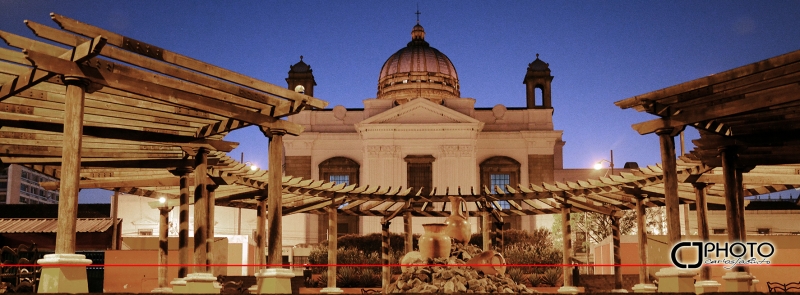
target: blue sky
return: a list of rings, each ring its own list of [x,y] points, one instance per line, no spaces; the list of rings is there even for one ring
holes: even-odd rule
[[[629,126],[654,117],[614,106],[616,101],[800,49],[800,1],[419,1],[420,21],[426,31],[426,40],[450,58],[459,74],[462,97],[476,98],[478,107],[491,107],[498,104],[514,107],[525,106],[525,89],[522,82],[527,66],[537,56],[549,63],[554,77],[552,88],[555,128],[564,131],[564,163],[566,168],[587,168],[613,150],[616,165],[631,161],[644,165],[660,162],[656,135],[640,136]],[[417,2],[377,1],[38,1],[0,0],[0,30],[33,37],[22,21],[27,19],[54,26],[47,14],[54,12],[185,55],[282,86],[290,65],[298,61],[300,54],[313,69],[317,83],[315,96],[336,105],[354,108],[363,107],[362,100],[375,97],[379,70],[388,57],[407,43],[416,18]],[[225,139],[242,143],[231,155],[236,159],[244,151],[246,160],[267,166],[267,141],[256,129],[244,129],[231,134]],[[81,201],[107,201],[109,192],[82,193]],[[697,138],[696,132],[690,131],[687,138]]]

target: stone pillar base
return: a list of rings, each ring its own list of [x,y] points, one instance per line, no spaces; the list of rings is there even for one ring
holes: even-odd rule
[[[717,281],[711,280],[706,280],[702,281],[699,281],[695,283],[695,293],[698,294],[707,293],[718,292],[721,285]]]
[[[159,287],[152,290],[151,293],[173,293],[173,289],[168,287]]]
[[[86,266],[92,264],[91,260],[85,258],[85,256],[80,254],[48,254],[36,262],[42,266],[38,288],[38,293],[88,293],[88,284]],[[47,266],[49,265],[59,265],[57,266]]]
[[[751,292],[752,276],[745,272],[729,272],[722,276],[723,281],[724,279],[725,291],[727,292]]]
[[[254,275],[258,281],[257,285],[250,288],[251,293],[255,292],[259,294],[292,294],[291,284],[291,280],[295,275],[291,270],[282,268],[270,268],[268,269],[262,269]]]
[[[636,293],[654,293],[656,292],[658,288],[653,284],[637,284],[631,289]]]
[[[173,293],[183,294],[184,293],[188,293],[187,284],[185,280],[185,278],[177,278],[170,282],[171,287],[172,285]]]
[[[195,294],[220,293],[221,287],[217,281],[217,278],[210,273],[189,273],[185,279],[186,285],[185,293],[191,294]]]
[[[614,293],[628,293],[628,290],[624,289],[613,289],[609,292]]]
[[[331,294],[339,294],[343,293],[343,290],[337,287],[332,287],[334,288],[328,287],[321,289],[320,293]]]
[[[575,294],[579,293],[579,289],[577,287],[573,286],[561,286],[557,291],[558,293],[563,294]]]
[[[669,292],[673,293],[686,292],[695,292],[694,281],[693,277],[697,274],[693,271],[675,268],[663,268],[654,275],[658,278],[658,292]]]

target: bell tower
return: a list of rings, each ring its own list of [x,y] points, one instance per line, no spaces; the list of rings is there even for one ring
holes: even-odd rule
[[[309,96],[313,96],[313,91],[316,84],[312,71],[311,67],[303,61],[303,57],[301,54],[299,62],[291,66],[286,79],[288,85],[288,89],[293,90],[300,93],[303,93]]]
[[[548,64],[539,59],[539,55],[537,52],[536,56],[536,60],[529,64],[523,83],[526,84],[526,100],[528,109],[539,108],[543,108],[552,109],[551,98],[551,83],[553,79]],[[541,105],[536,105],[536,90],[537,88],[542,90]]]

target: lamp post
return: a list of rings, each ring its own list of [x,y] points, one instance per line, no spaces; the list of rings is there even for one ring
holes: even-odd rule
[[[612,176],[614,173],[614,165],[613,150],[611,150],[610,153],[610,160],[603,159],[599,161],[594,164],[594,168],[595,170],[599,170],[602,169],[603,165],[603,162],[607,162],[609,163],[610,173]]]

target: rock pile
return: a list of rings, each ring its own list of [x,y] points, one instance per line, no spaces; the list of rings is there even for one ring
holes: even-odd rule
[[[408,266],[396,281],[391,283],[387,290],[388,293],[508,293],[535,293],[524,285],[518,284],[509,277],[502,274],[494,275],[487,275],[466,265],[465,261],[481,252],[477,247],[454,244],[449,258],[428,259],[428,261],[419,260],[410,262],[409,264],[426,264],[431,266]]]

